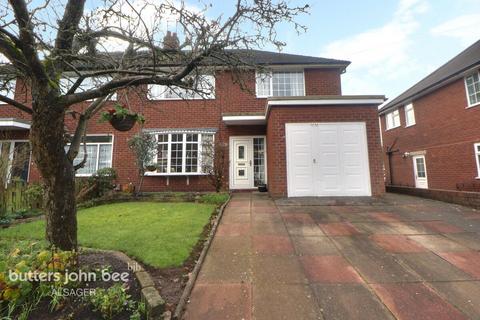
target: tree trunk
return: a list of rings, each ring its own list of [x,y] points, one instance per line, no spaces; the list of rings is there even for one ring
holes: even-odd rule
[[[77,250],[77,227],[76,212],[75,189],[75,174],[73,164],[67,157],[65,150],[65,138],[64,119],[65,115],[62,109],[51,106],[44,100],[38,98],[34,100],[34,112],[32,116],[32,123],[30,137],[34,159],[42,176],[45,187],[44,201],[46,213],[46,237],[50,244],[62,250]]]

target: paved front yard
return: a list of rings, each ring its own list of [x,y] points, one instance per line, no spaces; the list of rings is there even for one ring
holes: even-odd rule
[[[412,197],[388,194],[382,201],[373,202],[366,199],[342,200],[301,199],[273,201],[264,195],[236,194],[229,204],[196,283],[185,315],[186,319],[351,319],[359,320],[390,319],[480,319],[480,213],[464,207]]]

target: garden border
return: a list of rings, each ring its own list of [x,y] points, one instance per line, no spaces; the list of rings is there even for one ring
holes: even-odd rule
[[[133,273],[139,284],[141,291],[141,295],[145,302],[147,309],[147,318],[152,320],[163,319],[169,319],[169,317],[164,315],[165,309],[165,301],[155,287],[154,281],[148,272],[144,269],[142,265],[124,253],[120,251],[99,249],[86,247],[80,247],[88,252],[107,253],[111,254],[128,265],[133,266],[139,269],[133,270]]]
[[[207,253],[209,249],[218,227],[224,212],[225,208],[231,200],[231,195],[229,192],[229,197],[222,205],[219,209],[219,212],[217,216],[210,232],[205,242],[204,246],[200,255],[185,287],[176,308],[172,318],[176,320],[179,320],[183,314],[186,305],[190,297],[191,292],[195,283],[204,261]]]

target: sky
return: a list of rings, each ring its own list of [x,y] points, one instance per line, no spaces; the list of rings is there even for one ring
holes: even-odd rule
[[[282,52],[348,60],[352,62],[342,77],[342,86],[343,94],[381,94],[390,99],[394,98],[475,42],[480,39],[480,0],[304,0],[311,5],[310,15],[299,18],[301,22],[309,28],[305,34],[297,35],[290,27],[284,26],[280,30],[287,45]],[[219,12],[232,10],[233,0],[216,0],[213,9]]]

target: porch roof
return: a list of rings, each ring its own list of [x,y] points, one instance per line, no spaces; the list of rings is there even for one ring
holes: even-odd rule
[[[16,118],[0,118],[0,130],[29,130],[31,126],[30,121]]]
[[[251,113],[226,113],[222,114],[222,119],[225,123],[227,125],[265,125],[266,123],[266,117],[264,113],[253,112]]]

